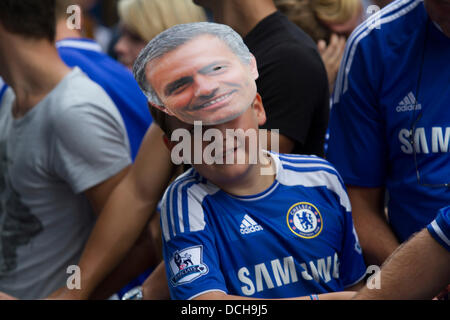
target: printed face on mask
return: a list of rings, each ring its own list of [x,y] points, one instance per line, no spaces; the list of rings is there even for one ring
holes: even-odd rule
[[[253,55],[250,64],[246,65],[237,57],[223,41],[211,35],[202,35],[191,40],[161,57],[149,62],[146,67],[146,73],[147,81],[151,84],[163,105],[157,107],[187,123],[192,124],[196,121],[201,121],[206,125],[221,124],[234,119],[245,112],[254,100],[257,92],[255,80],[258,76],[256,62]]]

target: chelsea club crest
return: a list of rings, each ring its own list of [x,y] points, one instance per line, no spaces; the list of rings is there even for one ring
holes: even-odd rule
[[[309,239],[313,238],[317,236],[321,233],[323,225],[322,217],[319,211],[313,204],[306,202],[299,202],[290,207],[287,213],[287,224],[290,230],[296,235],[302,238]]]

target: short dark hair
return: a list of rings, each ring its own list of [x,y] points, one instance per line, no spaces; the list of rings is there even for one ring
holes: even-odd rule
[[[55,0],[0,0],[0,22],[2,25],[8,32],[21,35],[25,37],[40,39],[46,39],[53,43],[55,36],[55,31],[56,27],[55,16]]]
[[[150,106],[150,112],[152,117],[154,121],[162,130],[169,139],[170,141],[172,134],[176,129],[190,127],[191,125],[180,120],[176,116],[170,115],[154,106]]]

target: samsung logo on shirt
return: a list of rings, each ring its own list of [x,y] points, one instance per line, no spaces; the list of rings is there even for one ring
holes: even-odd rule
[[[241,289],[243,295],[250,296],[256,293],[264,290],[287,285],[293,283],[298,282],[299,276],[295,267],[293,256],[289,256],[281,259],[275,259],[269,262],[257,264],[249,268],[243,267],[238,270],[237,277],[242,284]],[[303,269],[299,274],[304,280],[328,283],[332,278],[339,279],[339,260],[336,252],[334,256],[330,256],[299,264]]]
[[[411,133],[410,129],[402,129],[399,131],[398,138],[400,142],[401,146],[401,151],[406,154],[412,154],[414,150],[413,149],[413,145],[417,154],[422,153],[426,154],[431,153],[447,153],[449,149],[450,137],[450,127],[442,128],[444,127],[431,127],[431,142],[427,137],[425,129],[426,128],[420,127],[414,130],[413,143],[412,145],[411,140]]]

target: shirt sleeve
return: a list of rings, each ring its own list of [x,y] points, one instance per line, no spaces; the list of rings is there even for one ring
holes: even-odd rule
[[[376,48],[367,47],[377,42],[366,38],[358,44],[349,38],[334,90],[329,128],[329,138],[327,154],[327,158],[337,169],[342,176],[346,184],[367,187],[378,187],[384,185],[386,166],[386,151],[387,145],[385,138],[383,117],[379,109],[377,94],[377,81],[381,78],[380,71],[382,64],[375,61],[377,54]]]
[[[430,223],[427,228],[432,237],[439,243],[448,251],[450,252],[450,206],[440,209],[437,216],[435,220]]]
[[[59,112],[54,125],[54,148],[53,165],[58,176],[69,184],[75,193],[80,193],[106,180],[119,172],[131,163],[127,134],[120,116],[111,103],[110,108],[87,103],[82,105],[76,105]]]
[[[347,212],[343,209],[344,218],[343,241],[343,245],[340,257],[341,264],[340,269],[340,276],[344,288],[350,287],[363,279],[366,273],[366,267],[356,231],[354,227],[352,216],[351,212]]]
[[[204,293],[215,291],[220,291],[228,293],[220,266],[220,262],[213,232],[208,226],[207,213],[196,196],[190,198],[183,182],[175,181],[168,189],[162,201],[161,210],[161,226],[163,233],[163,253],[171,299],[182,300],[192,299]]]

